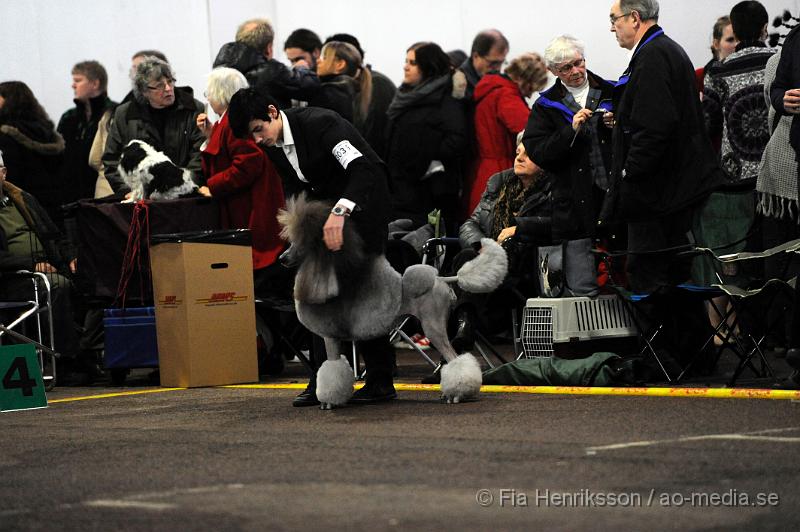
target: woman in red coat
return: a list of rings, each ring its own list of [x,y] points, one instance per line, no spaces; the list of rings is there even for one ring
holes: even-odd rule
[[[514,161],[517,135],[523,130],[527,122],[530,110],[525,98],[529,98],[534,92],[543,88],[547,81],[547,68],[541,57],[534,53],[526,53],[512,60],[503,74],[485,74],[476,86],[474,96],[476,104],[475,117],[475,127],[478,150],[478,164],[475,177],[465,185],[466,213],[472,213],[479,202],[489,179],[494,174],[512,167]]]
[[[222,118],[211,126],[205,113],[197,117],[197,125],[209,138],[202,152],[202,162],[207,184],[199,189],[202,194],[219,199],[222,227],[232,229],[250,229],[252,237],[253,265],[254,270],[261,270],[273,264],[285,246],[279,235],[280,228],[276,218],[277,211],[284,206],[284,194],[280,178],[266,154],[250,139],[238,139],[234,136],[228,123],[227,109],[231,97],[240,89],[248,86],[246,79],[239,71],[229,68],[216,68],[209,76],[206,94],[210,107]]]

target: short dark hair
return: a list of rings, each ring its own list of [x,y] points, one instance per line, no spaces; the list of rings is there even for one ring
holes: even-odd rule
[[[299,48],[307,52],[311,53],[315,50],[320,50],[322,46],[322,42],[317,34],[309,29],[301,28],[292,32],[286,40],[284,45],[284,49],[291,48]]]
[[[409,47],[407,51],[414,51],[417,65],[422,75],[423,81],[449,73],[453,70],[451,65],[449,56],[444,52],[438,44],[431,42],[418,42]]]
[[[761,40],[763,28],[768,22],[768,14],[765,8],[760,2],[753,0],[748,0],[737,3],[731,10],[730,16],[733,33],[740,42],[745,43],[750,43]]]
[[[268,94],[264,91],[257,90],[253,88],[245,88],[239,90],[231,97],[227,112],[230,127],[235,137],[242,139],[249,137],[249,124],[251,120],[259,119],[269,122],[271,121],[268,108],[271,105],[279,109],[277,102]]]
[[[505,37],[499,30],[493,29],[485,30],[477,34],[473,41],[471,51],[471,55],[476,53],[480,56],[484,56],[488,55],[493,47],[498,44],[501,44],[503,49],[508,50],[509,46],[508,40]]]
[[[102,93],[106,92],[108,79],[106,69],[97,61],[89,60],[80,62],[74,65],[71,72],[74,75],[82,75],[91,81],[99,81],[99,88]]]
[[[350,44],[356,48],[361,55],[363,60],[365,53],[356,37],[350,34],[344,33],[337,33],[326,38],[324,45],[333,41],[344,42]]]

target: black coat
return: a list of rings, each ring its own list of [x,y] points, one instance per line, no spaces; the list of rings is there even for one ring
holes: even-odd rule
[[[274,98],[282,109],[290,107],[292,99],[307,101],[311,100],[317,93],[320,87],[320,81],[315,72],[306,68],[300,68],[290,69],[275,59],[265,57],[262,53],[247,45],[237,42],[230,42],[221,47],[213,63],[213,67],[229,67],[240,71],[246,78],[250,86],[260,91],[264,91]]]
[[[64,204],[86,198],[94,198],[98,172],[88,164],[89,155],[97,130],[98,124],[106,110],[113,108],[116,104],[104,93],[97,97],[90,99],[91,115],[87,121],[85,110],[85,103],[75,99],[75,107],[68,110],[62,115],[58,125],[57,130],[64,138],[66,145],[62,170],[62,185],[64,189]]]
[[[793,116],[790,132],[790,143],[796,153],[800,155],[800,120],[797,116],[786,113],[783,102],[784,93],[788,90],[800,88],[800,25],[789,32],[782,46],[781,56],[769,94],[772,106],[776,111],[777,116]]]
[[[366,249],[371,252],[383,253],[388,235],[389,211],[390,203],[387,184],[387,175],[384,163],[353,126],[336,113],[326,109],[308,107],[284,110],[294,141],[300,168],[307,182],[300,180],[281,147],[268,148],[267,152],[282,177],[287,197],[306,191],[312,198],[334,202],[342,198],[355,202],[356,207],[350,218],[365,241]],[[341,150],[341,143],[346,141],[362,155],[341,163],[335,154]]]
[[[364,137],[378,154],[386,154],[386,133],[388,122],[387,110],[393,99],[397,90],[394,84],[388,77],[381,73],[371,70],[372,78],[372,91],[368,114],[362,128]]]
[[[435,208],[442,207],[440,199],[447,196],[457,197],[463,177],[463,160],[468,147],[466,117],[461,103],[451,96],[452,84],[446,83],[437,90],[403,108],[401,113],[393,118],[390,112],[387,142],[386,164],[389,168],[394,218],[410,218],[419,226],[427,222],[427,214]],[[446,170],[425,178],[432,161],[441,161]]]
[[[136,139],[144,141],[168,156],[175,165],[192,171],[194,181],[199,184],[203,184],[202,165],[200,147],[206,139],[196,125],[196,116],[204,110],[204,105],[193,98],[191,87],[177,87],[175,91],[176,101],[166,114],[163,139],[155,124],[149,105],[140,103],[135,99],[117,106],[112,120],[102,160],[105,167],[105,176],[114,192],[126,192],[131,191],[120,175],[117,167],[123,150],[129,141]]]
[[[611,130],[603,125],[599,114],[584,126],[572,145],[575,134],[571,121],[558,109],[548,105],[546,100],[560,103],[568,92],[558,79],[552,88],[544,92],[534,105],[526,126],[523,141],[528,156],[537,164],[553,175],[553,213],[552,228],[554,241],[570,240],[594,236],[602,205],[601,196],[596,193],[590,157],[591,137],[596,133],[604,166],[610,178],[612,165],[611,160]],[[612,100],[613,85],[592,73],[587,72],[591,87],[600,90],[600,97],[588,106],[594,110],[604,100]]]
[[[670,38],[662,34],[647,42],[661,28],[655,24],[643,36],[629,65],[627,83],[617,85],[614,90],[614,109],[616,124],[613,133],[613,186],[617,186],[616,195],[616,214],[621,220],[634,221],[658,219],[700,202],[722,183],[723,178],[706,130],[700,101],[698,97],[693,67],[684,50]]]
[[[534,191],[525,202],[515,217],[516,229],[515,236],[520,242],[542,245],[550,244],[553,178],[545,172],[534,185]],[[494,174],[490,179],[478,205],[472,214],[461,226],[459,230],[459,238],[462,247],[478,247],[481,238],[492,238],[495,206],[501,192],[508,182],[514,175],[513,168]]]
[[[321,85],[319,91],[311,98],[308,101],[309,106],[319,107],[335,111],[346,120],[351,123],[354,123],[354,108],[359,89],[358,82],[352,77],[345,75],[333,75],[320,77]]]
[[[52,122],[37,122],[18,120],[0,124],[0,146],[7,171],[6,179],[14,183],[36,197],[53,220],[62,220],[61,208],[64,190],[60,181],[65,143],[63,137],[55,131]]]

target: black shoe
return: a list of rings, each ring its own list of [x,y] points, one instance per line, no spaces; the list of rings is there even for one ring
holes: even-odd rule
[[[795,370],[783,381],[779,383],[774,386],[775,389],[790,390],[800,390],[800,370]]]
[[[292,407],[300,407],[315,406],[320,404],[320,403],[316,396],[316,389],[315,384],[309,383],[305,390],[295,397],[292,403]]]
[[[474,319],[469,310],[463,309],[458,312],[457,319],[458,327],[455,335],[451,341],[451,345],[459,355],[474,348]]]
[[[390,401],[396,399],[397,395],[396,391],[391,381],[379,383],[368,380],[364,386],[355,392],[348,402],[358,404],[370,404]]]
[[[790,349],[786,353],[786,363],[791,367],[796,370],[800,370],[800,348],[795,347]]]
[[[434,370],[431,374],[424,377],[421,381],[422,384],[440,384],[441,380],[441,372],[442,366],[448,363],[443,359],[441,359],[438,367],[434,369]]]

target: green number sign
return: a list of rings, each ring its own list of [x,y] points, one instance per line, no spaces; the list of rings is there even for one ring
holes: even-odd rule
[[[0,346],[0,411],[20,410],[47,407],[43,381],[36,351],[32,344]]]

